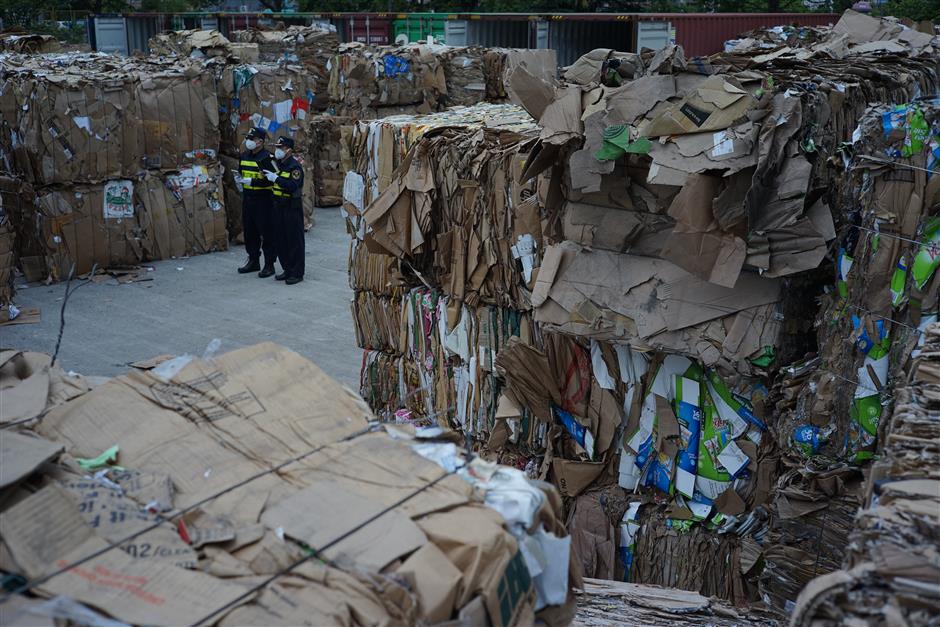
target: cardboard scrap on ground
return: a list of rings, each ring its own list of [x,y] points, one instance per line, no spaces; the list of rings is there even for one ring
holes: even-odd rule
[[[782,621],[770,613],[755,609],[736,608],[719,599],[705,597],[695,592],[648,585],[588,578],[584,580],[584,588],[578,598],[578,612],[573,625],[580,627],[596,627],[620,624],[629,624],[665,627],[679,623],[697,626],[733,627],[741,624],[784,625]]]
[[[32,352],[24,352],[13,350],[1,350],[0,355],[0,391],[3,395],[3,402],[0,406],[0,424],[24,421],[38,416],[46,407],[50,389],[50,378],[51,358],[47,354]]]
[[[37,324],[41,322],[41,312],[39,308],[26,307],[21,309],[17,308],[15,316],[8,305],[0,309],[0,326],[8,325],[31,324]]]

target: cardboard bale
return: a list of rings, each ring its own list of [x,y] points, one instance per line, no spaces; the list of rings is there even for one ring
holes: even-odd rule
[[[506,101],[508,97],[505,85],[505,77],[519,64],[526,64],[529,70],[546,80],[554,79],[557,69],[557,58],[554,50],[542,49],[535,50],[525,49],[489,48],[478,46],[458,47],[442,46],[432,48],[442,59],[447,89],[447,95],[445,101],[447,106],[471,106],[483,101],[494,102]]]
[[[366,350],[375,350],[401,354],[399,339],[402,332],[402,325],[401,298],[377,296],[367,291],[360,291],[355,293],[352,303],[352,315],[357,336],[357,345]]]
[[[264,30],[253,28],[232,33],[233,41],[254,44],[258,47],[259,58],[254,60],[267,63],[301,64],[314,83],[312,105],[317,110],[325,110],[329,105],[328,90],[330,75],[330,62],[338,52],[339,44],[335,27],[327,23],[315,23],[309,26],[289,26],[282,30]]]
[[[825,298],[817,316],[819,351],[824,367],[812,363],[791,384],[796,403],[808,408],[802,414],[793,408],[781,413],[780,437],[789,440],[803,424],[823,431],[813,453],[832,455],[859,463],[872,459],[883,424],[881,418],[893,374],[910,360],[912,352],[922,337],[927,324],[936,320],[938,306],[936,265],[930,251],[940,238],[940,228],[930,209],[940,201],[940,188],[928,172],[936,159],[929,146],[938,139],[933,128],[940,117],[940,109],[926,102],[873,107],[860,122],[854,146],[855,156],[845,183],[845,202],[865,209],[840,233],[835,288]],[[839,393],[848,383],[851,394]]]
[[[156,55],[201,59],[208,57],[227,57],[231,52],[230,43],[228,39],[217,30],[192,29],[190,30],[168,31],[152,36],[148,43],[150,51]]]
[[[284,135],[293,138],[296,146],[307,146],[308,140],[307,118],[314,96],[312,79],[301,66],[261,63],[231,65],[224,67],[219,82],[219,97],[222,152],[236,158],[242,150],[241,145],[248,131],[254,127],[261,127],[267,132],[269,143],[272,147],[277,137]]]
[[[14,293],[13,283],[15,274],[15,257],[14,246],[15,232],[10,220],[4,209],[0,206],[0,306],[6,306],[11,303]]]
[[[717,598],[704,596],[699,593],[650,585],[586,578],[583,592],[578,599],[578,613],[573,624],[579,627],[619,624],[640,624],[652,627],[668,627],[675,624],[677,615],[681,615],[681,623],[693,626],[710,627],[734,627],[742,622],[771,626],[785,625],[785,621],[772,613],[758,608],[743,610]]]
[[[222,187],[224,199],[226,222],[226,228],[230,241],[243,244],[242,188],[236,179],[239,171],[239,159],[221,153],[219,160],[222,170]]]
[[[340,46],[338,54],[331,63],[330,69],[329,96],[339,114],[354,116],[363,119],[373,119],[377,116],[369,114],[372,108],[395,106],[418,106],[421,113],[428,113],[437,109],[446,93],[446,81],[443,66],[431,47],[425,45],[395,46],[369,46],[357,43],[347,43]]]
[[[36,212],[34,191],[31,186],[19,179],[0,175],[0,305],[5,306],[11,304],[14,293],[14,285],[15,269],[20,258],[25,257],[35,259],[42,252],[38,249],[39,239],[36,235],[36,224],[32,218]],[[29,248],[23,242],[31,242],[36,245]]]
[[[866,620],[864,616],[881,615],[909,624],[923,624],[938,614],[937,597],[930,592],[937,582],[936,545],[929,538],[937,531],[940,502],[938,431],[940,416],[937,389],[940,360],[940,325],[933,324],[925,328],[924,341],[916,360],[893,389],[895,405],[881,450],[882,458],[872,466],[866,489],[865,505],[855,518],[841,569],[818,577],[807,584],[795,603],[791,624],[801,626],[826,622],[848,622]]]
[[[455,302],[484,303],[524,309],[533,265],[524,275],[514,261],[512,248],[522,239],[527,246],[540,222],[534,202],[523,202],[532,195],[532,185],[521,185],[513,178],[523,163],[533,125],[524,112],[510,105],[483,104],[419,117],[397,116],[374,122],[360,122],[352,134],[350,152],[355,171],[346,174],[347,210],[350,214],[350,232],[359,234],[355,246],[366,245],[371,250],[403,259],[434,285],[442,285]],[[373,232],[365,233],[361,224],[367,224]]]
[[[215,80],[196,66],[178,65],[172,60],[118,58],[87,53],[57,54],[53,65],[43,56],[7,56],[0,66],[0,80],[3,84],[0,108],[9,123],[0,134],[0,152],[8,170],[35,184],[69,184],[138,176],[143,169],[171,170],[216,159],[219,141],[218,108]]]
[[[343,187],[345,179],[345,170],[343,166],[343,152],[346,146],[342,135],[351,133],[354,119],[327,115],[318,115],[310,119],[310,140],[309,153],[312,165],[315,205],[319,207],[332,207],[343,204]]]
[[[465,458],[446,431],[439,439],[404,428],[370,429],[371,414],[361,401],[300,356],[268,343],[203,360],[185,356],[163,361],[151,370],[135,370],[48,410],[35,427],[47,440],[16,432],[18,478],[30,477],[41,488],[6,501],[0,511],[4,529],[5,567],[26,578],[52,574],[35,589],[45,595],[64,595],[122,621],[166,626],[197,618],[214,623],[337,621],[342,623],[403,624],[450,620],[471,605],[480,605],[483,619],[498,627],[533,622],[537,598],[550,601],[543,611],[570,612],[577,579],[567,570],[572,555],[559,524],[560,500],[550,487],[529,480],[520,471]],[[199,547],[199,563],[174,564],[174,559]],[[162,544],[125,543],[135,531]],[[66,464],[39,466],[65,448]],[[95,477],[82,477],[70,460],[96,471]],[[461,479],[453,471],[469,463],[475,470]],[[43,405],[47,395],[38,389],[29,395]],[[565,546],[546,561],[546,547]],[[117,440],[107,454],[90,459]],[[316,561],[301,546],[318,551]],[[506,489],[507,480],[525,497]]]
[[[228,240],[220,169],[216,163],[163,174],[146,173],[141,178],[112,180],[104,183],[42,189],[37,198],[47,269],[55,281],[65,279],[74,263],[76,274],[88,273],[95,264],[100,268],[131,266],[144,261],[203,253],[226,249]]]
[[[22,53],[33,53],[31,54],[57,52],[61,49],[61,45],[57,39],[51,35],[27,33],[14,30],[5,30],[0,36],[0,51],[4,51]]]

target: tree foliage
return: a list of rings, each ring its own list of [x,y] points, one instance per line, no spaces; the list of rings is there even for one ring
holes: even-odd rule
[[[600,11],[623,12],[808,12],[803,0],[688,0],[684,3],[673,0],[314,0],[299,0],[299,7],[302,11],[325,12],[406,12],[410,11],[429,12],[596,12]],[[68,20],[70,14],[122,12],[136,10],[128,0],[0,0],[0,14],[8,25],[34,26],[52,20]],[[929,20],[940,23],[940,0],[889,0],[875,8],[875,14],[909,18],[916,21]],[[138,9],[146,11],[178,12],[205,9],[213,4],[213,0],[140,0]],[[821,0],[817,10],[839,12],[851,6],[853,0]],[[279,12],[285,7],[285,0],[260,0],[263,6],[272,11]]]

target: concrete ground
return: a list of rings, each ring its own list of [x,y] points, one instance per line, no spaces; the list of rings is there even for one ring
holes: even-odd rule
[[[82,286],[68,299],[66,322],[59,358],[63,368],[88,375],[112,376],[125,371],[130,362],[162,354],[202,354],[211,339],[220,338],[222,352],[264,341],[279,343],[311,359],[332,376],[357,391],[361,352],[356,346],[350,311],[351,292],[347,280],[348,237],[338,208],[316,210],[316,225],[306,236],[306,281],[290,287],[272,278],[261,280],[255,274],[237,275],[236,268],[246,260],[243,246],[234,246],[229,251],[150,263],[154,271],[146,274],[152,281],[118,284],[116,280]],[[52,353],[55,345],[65,284],[28,284],[18,280],[15,302],[19,308],[39,307],[42,323],[0,326],[0,346]]]

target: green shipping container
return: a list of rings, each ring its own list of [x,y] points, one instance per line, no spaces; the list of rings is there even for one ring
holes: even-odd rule
[[[412,43],[422,40],[426,40],[430,34],[437,43],[445,43],[445,26],[446,18],[438,14],[410,14],[406,17],[401,17],[393,21],[393,41],[397,41],[400,35],[407,37],[407,43]]]

